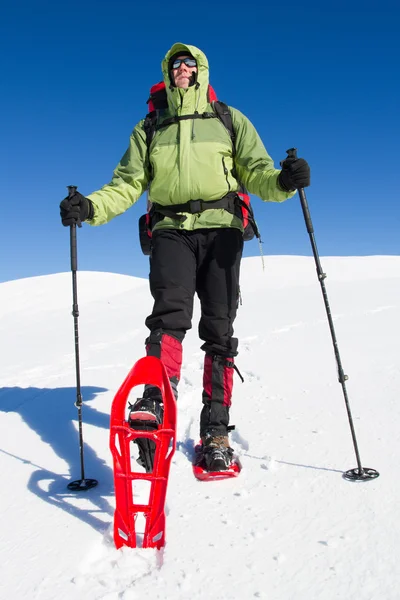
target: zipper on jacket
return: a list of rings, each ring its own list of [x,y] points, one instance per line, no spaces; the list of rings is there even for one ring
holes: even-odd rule
[[[200,93],[198,92],[200,85],[197,81],[195,88],[195,93],[197,97],[196,100],[195,109],[194,113],[197,114],[198,114],[198,108],[200,97]],[[193,118],[192,125],[192,134],[191,139],[194,140],[195,136],[194,128],[195,126],[195,121]]]
[[[224,157],[222,157],[222,160],[223,168],[226,180],[228,187],[228,192],[230,192],[231,188],[228,177],[229,173],[227,167],[226,168]]]

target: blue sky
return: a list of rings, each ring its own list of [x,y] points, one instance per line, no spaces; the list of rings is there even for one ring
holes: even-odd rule
[[[70,270],[69,231],[61,226],[58,206],[70,183],[86,195],[108,182],[127,145],[132,128],[146,113],[149,87],[161,79],[160,62],[172,43],[179,41],[199,46],[209,58],[211,82],[220,99],[244,112],[256,127],[277,167],[287,148],[295,146],[312,167],[312,184],[307,193],[320,255],[400,254],[400,206],[398,178],[400,26],[399,2],[330,2],[234,3],[144,3],[123,0],[67,2],[21,1],[0,8],[0,46],[2,59],[1,129],[0,160],[1,168],[0,281]],[[134,207],[105,226],[95,228],[86,225],[78,231],[79,268],[146,276],[149,260],[140,254],[136,222],[145,209],[144,197]],[[281,205],[266,204],[253,197],[253,205],[264,242],[264,254],[312,254],[298,196]],[[258,254],[256,242],[246,243],[245,256]]]

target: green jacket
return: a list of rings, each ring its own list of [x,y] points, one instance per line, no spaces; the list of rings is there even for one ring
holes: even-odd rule
[[[111,182],[88,196],[94,207],[94,217],[89,223],[93,225],[101,225],[127,210],[148,189],[149,200],[167,206],[184,203],[193,199],[214,200],[221,198],[231,191],[239,191],[239,185],[232,173],[236,172],[238,177],[249,192],[258,196],[265,201],[281,202],[293,196],[294,192],[286,193],[277,186],[277,180],[280,170],[275,169],[272,161],[255,129],[248,119],[236,109],[230,108],[236,137],[236,154],[233,158],[231,139],[229,133],[219,119],[187,119],[168,126],[156,132],[147,155],[146,136],[143,127],[144,119],[138,123],[131,134],[129,147],[116,168]],[[160,119],[194,113],[213,112],[207,100],[209,73],[207,58],[197,47],[177,43],[169,51],[161,64],[166,87],[169,107]],[[215,227],[232,227],[243,229],[239,218],[222,209],[211,209],[194,215],[183,213],[187,217],[183,222],[166,217],[156,224],[155,228],[182,228],[188,230]],[[170,86],[168,63],[170,56],[181,51],[191,54],[197,61],[198,67],[197,84],[186,90]],[[151,164],[152,178],[150,178],[148,159]]]

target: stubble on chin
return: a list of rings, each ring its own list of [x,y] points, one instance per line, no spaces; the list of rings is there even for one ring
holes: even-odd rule
[[[180,78],[176,80],[175,85],[178,87],[185,88],[189,87],[189,79],[185,78]]]

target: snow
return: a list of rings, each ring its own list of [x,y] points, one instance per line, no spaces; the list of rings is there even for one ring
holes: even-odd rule
[[[79,322],[86,476],[99,479],[99,486],[83,494],[71,493],[65,485],[80,476],[75,379],[71,273],[67,273],[8,282],[0,284],[1,385],[0,390],[1,531],[0,542],[0,598],[67,600],[205,599],[331,600],[335,598],[365,600],[398,600],[400,583],[400,528],[397,512],[400,484],[398,473],[400,411],[397,392],[400,386],[399,341],[400,256],[321,258],[327,276],[326,284],[344,369],[362,464],[380,471],[380,478],[356,484],[342,479],[343,471],[357,466],[342,390],[338,382],[331,337],[312,257],[266,257],[264,273],[259,258],[244,259],[242,269],[242,299],[235,331],[241,341],[237,364],[245,379],[244,385],[236,376],[231,422],[237,425],[231,441],[244,466],[240,478],[206,484],[193,479],[190,461],[191,444],[198,439],[198,418],[201,407],[202,354],[197,334],[198,304],[195,311],[194,328],[186,335],[178,417],[178,446],[172,464],[167,499],[167,543],[163,551],[136,549],[115,550],[112,539],[113,497],[112,461],[108,445],[109,414],[113,396],[135,361],[144,354],[145,318],[152,306],[147,280],[114,274],[78,272]]]

